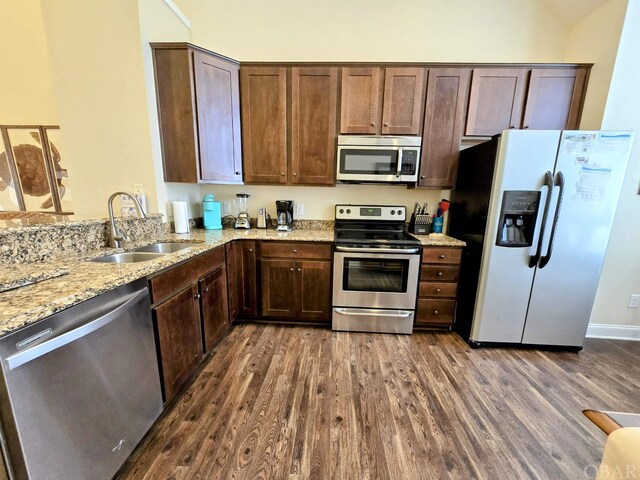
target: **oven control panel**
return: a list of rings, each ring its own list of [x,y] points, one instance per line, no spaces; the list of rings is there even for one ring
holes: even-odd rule
[[[406,217],[406,206],[400,205],[365,205],[337,204],[335,208],[335,220],[351,220],[374,221],[405,221]]]

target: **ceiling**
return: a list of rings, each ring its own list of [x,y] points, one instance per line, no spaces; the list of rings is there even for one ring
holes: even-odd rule
[[[539,0],[562,18],[566,22],[571,25],[579,22],[601,6],[611,1],[616,1],[625,2],[628,0]]]

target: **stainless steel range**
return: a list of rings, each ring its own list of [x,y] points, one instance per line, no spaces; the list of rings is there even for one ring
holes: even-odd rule
[[[335,246],[333,270],[333,297],[332,330],[412,334],[420,264],[420,241],[405,232],[406,207],[394,205],[340,205],[335,206]]]

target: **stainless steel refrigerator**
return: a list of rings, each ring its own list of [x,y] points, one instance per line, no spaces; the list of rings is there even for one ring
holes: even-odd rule
[[[507,130],[491,140],[461,151],[456,187],[451,196],[450,233],[466,241],[468,245],[462,263],[456,328],[474,346],[501,344],[546,345],[578,349],[582,347],[634,136],[632,132]]]

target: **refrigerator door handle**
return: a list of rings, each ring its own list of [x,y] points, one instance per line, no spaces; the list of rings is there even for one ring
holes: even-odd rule
[[[543,186],[547,186],[547,191],[545,205],[541,223],[538,241],[535,255],[530,256],[529,263],[529,268],[535,267],[541,256],[541,251],[544,234],[551,200],[554,183],[553,176],[551,171],[546,171]]]
[[[556,228],[560,212],[563,199],[565,180],[564,174],[560,171],[556,175],[555,182],[559,188],[559,194],[555,210],[554,216],[547,252],[540,260],[539,268],[543,268],[549,263],[552,254]]]

